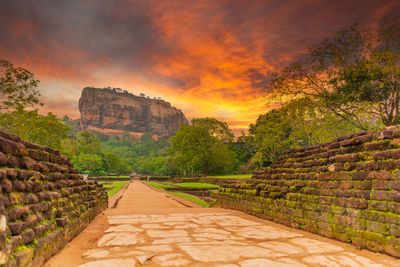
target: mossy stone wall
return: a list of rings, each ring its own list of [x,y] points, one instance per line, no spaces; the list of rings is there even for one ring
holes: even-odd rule
[[[59,151],[27,142],[14,135],[9,134],[0,130],[0,266],[42,266],[46,260],[63,248],[65,244],[82,231],[97,214],[107,207],[107,195],[104,189],[94,181],[84,181],[73,167],[68,158],[60,155]]]
[[[223,207],[240,210],[272,221],[332,238],[351,243],[360,248],[367,248],[374,251],[384,252],[400,258],[400,128],[389,128],[379,132],[361,132],[338,138],[331,142],[305,148],[289,150],[276,162],[272,166],[255,172],[251,179],[243,183],[227,183],[220,190],[218,195],[217,204]]]

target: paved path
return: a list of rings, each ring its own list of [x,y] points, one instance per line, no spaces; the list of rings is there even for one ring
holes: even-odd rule
[[[275,267],[286,266],[353,266],[400,266],[400,260],[364,250],[360,251],[347,244],[328,239],[315,235],[276,224],[236,211],[212,208],[188,208],[165,195],[150,188],[138,181],[134,181],[125,192],[115,209],[109,209],[99,216],[76,238],[46,264],[47,267],[62,266],[98,267],[109,266],[221,266],[230,267],[271,266]]]

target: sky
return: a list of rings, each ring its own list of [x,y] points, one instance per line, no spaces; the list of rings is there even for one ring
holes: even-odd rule
[[[199,117],[213,117],[226,122],[237,135],[272,107],[266,105],[268,97],[264,89],[270,75],[304,54],[310,46],[357,22],[363,25],[374,23],[387,13],[400,8],[400,1],[396,0],[235,0],[176,0],[170,1],[152,0],[0,0],[0,57],[8,60],[33,72],[39,81],[43,104],[42,112],[52,112],[60,116],[67,115],[73,118],[79,118],[78,102],[82,89],[87,86],[102,87],[119,87],[137,95],[143,93],[152,97],[160,97],[183,111],[188,119]]]

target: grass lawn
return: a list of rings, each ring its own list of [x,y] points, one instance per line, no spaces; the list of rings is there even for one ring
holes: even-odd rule
[[[198,204],[204,207],[209,207],[209,204],[202,200],[198,198],[191,195],[180,192],[175,192],[167,191],[168,188],[171,188],[171,186],[166,185],[154,182],[144,182],[146,183],[153,187],[161,190],[167,193],[187,200],[193,203]]]
[[[217,185],[206,183],[187,182],[183,182],[185,183],[174,183],[174,185],[182,187],[186,187],[199,188],[219,188],[219,186]]]
[[[158,189],[163,190],[170,188],[172,188],[172,186],[159,183],[155,182],[151,182],[151,181],[149,182],[145,181],[145,183],[146,183],[153,187]]]
[[[202,200],[191,195],[184,193],[180,192],[176,192],[166,191],[166,193],[182,198],[187,200],[191,202],[208,208],[209,206],[209,204]]]
[[[128,178],[130,177],[126,175],[114,176],[109,176],[105,175],[107,176],[98,176],[98,178]]]
[[[109,188],[114,187],[111,190],[107,191],[108,197],[110,197],[112,196],[120,190],[124,185],[128,183],[128,181],[116,181],[109,184],[103,184],[104,189],[105,188]]]
[[[229,179],[247,179],[251,178],[253,174],[235,174],[231,175],[227,175],[213,176],[208,176],[206,177],[212,178]]]

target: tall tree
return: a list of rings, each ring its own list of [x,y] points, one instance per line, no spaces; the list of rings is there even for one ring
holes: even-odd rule
[[[197,119],[193,119],[191,125],[182,124],[175,135],[171,139],[172,146],[171,149],[177,161],[183,170],[190,173],[202,172],[206,174],[210,172],[224,172],[232,169],[235,165],[237,160],[233,151],[229,150],[228,146],[224,142],[232,141],[233,134],[226,124],[213,118],[201,118]]]
[[[377,27],[361,27],[356,25],[338,33],[333,37],[311,47],[308,54],[300,60],[294,62],[275,75],[269,84],[268,91],[280,94],[289,95],[295,98],[306,96],[321,107],[346,120],[351,122],[359,128],[364,129],[380,120],[386,125],[395,125],[400,123],[400,25],[398,17],[394,16],[382,20]]]
[[[39,82],[38,80],[34,79],[34,75],[29,71],[21,67],[16,67],[10,62],[1,58],[0,63],[0,111],[7,111],[19,109],[23,109],[27,107],[32,107],[40,103],[39,99],[40,95],[39,91],[37,89]]]

